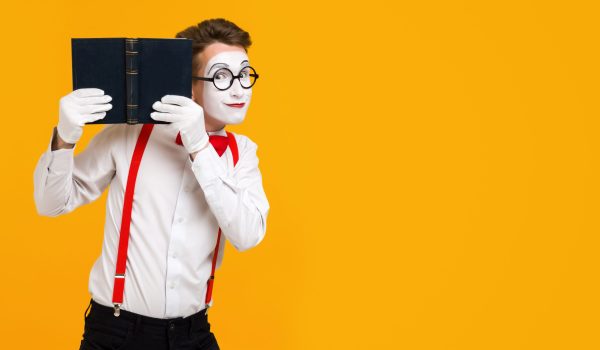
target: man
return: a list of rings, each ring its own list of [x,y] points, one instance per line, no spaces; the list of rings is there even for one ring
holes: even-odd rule
[[[109,184],[103,248],[90,273],[89,286],[91,311],[85,317],[85,329],[80,349],[220,349],[207,321],[207,308],[212,305],[211,294],[214,270],[221,265],[226,238],[239,252],[255,247],[264,238],[269,207],[258,166],[257,145],[246,136],[225,131],[225,125],[240,123],[244,120],[257,74],[249,64],[247,50],[251,43],[249,34],[225,19],[210,19],[176,34],[193,40],[193,69],[192,98],[169,95],[154,103],[151,118],[171,123],[153,125],[143,152],[137,149],[147,126],[119,124],[107,126],[94,137],[86,149],[74,157],[74,147],[81,136],[84,123],[105,118],[112,98],[99,89],[78,89],[60,99],[59,120],[48,149],[39,159],[34,176],[34,198],[39,215],[60,216],[98,198]],[[120,235],[125,226],[130,229],[126,252],[126,273],[118,273],[117,258],[123,246]],[[143,154],[136,177],[131,178],[132,158]],[[133,204],[127,205],[126,193],[134,186]],[[117,283],[125,283],[119,299]],[[131,224],[124,225],[129,214]]]

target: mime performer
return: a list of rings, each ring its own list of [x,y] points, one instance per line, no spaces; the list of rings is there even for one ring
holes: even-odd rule
[[[47,150],[40,157],[34,172],[34,197],[38,214],[46,216],[62,215],[98,198],[108,186],[103,244],[101,254],[92,267],[89,279],[90,304],[84,313],[85,327],[80,349],[220,349],[210,327],[207,310],[211,306],[215,270],[221,265],[226,239],[240,252],[258,245],[265,236],[269,206],[258,165],[257,146],[249,137],[225,130],[226,125],[239,124],[244,120],[258,74],[250,65],[247,52],[251,43],[250,34],[228,20],[217,18],[203,21],[178,33],[176,37],[193,39],[192,98],[168,94],[154,103],[151,118],[171,124],[109,124],[92,138],[87,148],[74,157],[74,149],[81,136],[83,124],[104,118],[111,107],[111,97],[98,88],[78,89],[59,99],[59,118]]]

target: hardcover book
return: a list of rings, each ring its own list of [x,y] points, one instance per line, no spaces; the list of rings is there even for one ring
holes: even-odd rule
[[[108,111],[105,118],[87,124],[111,124],[122,123],[133,124],[142,123],[165,124],[167,122],[157,121],[149,116],[154,110],[151,105],[167,94],[191,97],[191,86],[192,40],[180,38],[169,39],[157,38],[72,38],[72,66],[73,90],[84,88],[99,88],[112,97],[112,109]]]

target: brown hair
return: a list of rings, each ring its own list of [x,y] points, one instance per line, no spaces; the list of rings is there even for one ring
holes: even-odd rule
[[[246,52],[252,44],[249,33],[245,31],[232,22],[222,18],[206,19],[196,25],[191,26],[176,34],[175,38],[187,38],[192,40],[192,71],[196,73],[200,64],[198,54],[202,52],[209,44],[217,42],[223,43],[229,45],[235,45],[243,47]]]

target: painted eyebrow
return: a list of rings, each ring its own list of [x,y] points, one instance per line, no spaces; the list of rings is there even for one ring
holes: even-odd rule
[[[211,72],[212,69],[216,66],[224,66],[229,68],[229,66],[227,64],[223,63],[217,63],[213,64],[207,73],[207,74]],[[248,63],[248,60],[245,60],[240,63],[240,64],[247,63]]]

